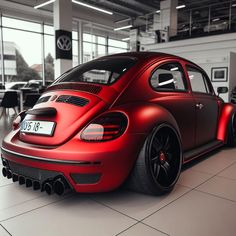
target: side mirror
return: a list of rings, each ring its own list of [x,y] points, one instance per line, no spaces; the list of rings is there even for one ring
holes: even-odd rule
[[[228,91],[228,87],[218,87],[217,90],[218,95],[221,94],[229,92]]]

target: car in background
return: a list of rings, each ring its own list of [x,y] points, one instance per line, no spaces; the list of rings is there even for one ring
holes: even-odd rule
[[[54,192],[60,195],[71,189],[77,192],[99,192],[110,191],[117,188],[125,182],[129,188],[143,193],[157,195],[169,192],[173,189],[179,177],[182,165],[211,151],[225,145],[236,146],[236,107],[230,103],[226,103],[215,93],[209,78],[203,69],[197,65],[185,59],[175,56],[161,53],[147,52],[131,52],[102,57],[79,66],[65,73],[54,82],[42,95],[34,107],[28,111],[20,113],[13,123],[13,128],[3,141],[1,150],[3,167],[2,172],[3,176],[28,187],[32,186],[34,190],[40,189],[50,194]],[[226,93],[229,89],[220,86],[217,93]]]
[[[5,84],[5,89],[9,90],[13,89],[11,90],[18,90],[25,86],[27,83],[28,82],[21,81],[18,81],[14,82],[9,82]]]
[[[44,88],[43,83],[43,81],[41,80],[29,80],[23,87],[23,89],[28,88],[34,90],[38,90],[42,88],[43,86]],[[45,81],[45,87],[49,86],[53,81]]]
[[[197,23],[192,23],[191,27],[190,28],[189,24],[183,24],[179,26],[177,31],[178,33],[178,35],[187,36],[199,34],[203,32],[203,30],[201,24]],[[190,34],[190,30],[191,28],[191,32]]]
[[[219,31],[223,31],[227,30],[229,25],[227,21],[218,21],[214,22],[210,22],[212,23],[210,25],[206,25],[203,30],[205,31],[203,32],[210,32]]]

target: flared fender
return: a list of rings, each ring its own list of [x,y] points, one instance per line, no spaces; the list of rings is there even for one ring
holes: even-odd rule
[[[232,116],[236,111],[236,106],[232,104],[228,103],[224,103],[222,108],[221,111],[219,118],[218,127],[217,135],[217,139],[223,141],[225,143],[227,141],[227,137],[228,129],[230,122],[230,118],[231,120]]]
[[[129,103],[131,104],[122,105],[113,108],[114,110],[118,110],[126,114],[128,118],[129,122],[128,123],[128,128],[127,132],[130,133],[140,133],[149,134],[153,128],[159,125],[160,124],[166,123],[172,126],[177,132],[179,136],[180,137],[181,137],[180,133],[179,128],[175,119],[171,113],[166,109],[160,106],[154,104],[146,103]]]

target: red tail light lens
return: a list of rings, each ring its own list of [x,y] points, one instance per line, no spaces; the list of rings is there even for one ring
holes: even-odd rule
[[[114,139],[122,135],[125,130],[127,126],[127,119],[125,115],[121,113],[115,112],[111,113],[108,113],[99,117],[91,123],[83,130],[81,135],[81,139],[87,141],[93,141],[97,142],[102,141],[106,141]]]

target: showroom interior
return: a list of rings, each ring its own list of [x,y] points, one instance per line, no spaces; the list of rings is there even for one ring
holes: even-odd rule
[[[14,126],[14,120],[19,112],[33,108],[47,88],[60,76],[72,68],[101,57],[118,53],[135,52],[158,52],[176,55],[196,63],[206,72],[217,95],[217,87],[227,87],[227,92],[218,95],[227,103],[236,104],[236,0],[132,0],[0,0],[0,139],[1,143],[5,136]],[[0,175],[0,236],[62,236],[67,235],[126,236],[162,236],[166,235],[177,236],[236,236],[236,149],[232,147],[222,147],[184,165],[177,183],[171,192],[160,196],[153,196],[133,191],[123,186],[113,191],[98,193],[81,193],[69,192],[61,196],[34,190]],[[8,91],[13,91],[17,96],[6,99]],[[0,163],[1,171],[4,164]]]

